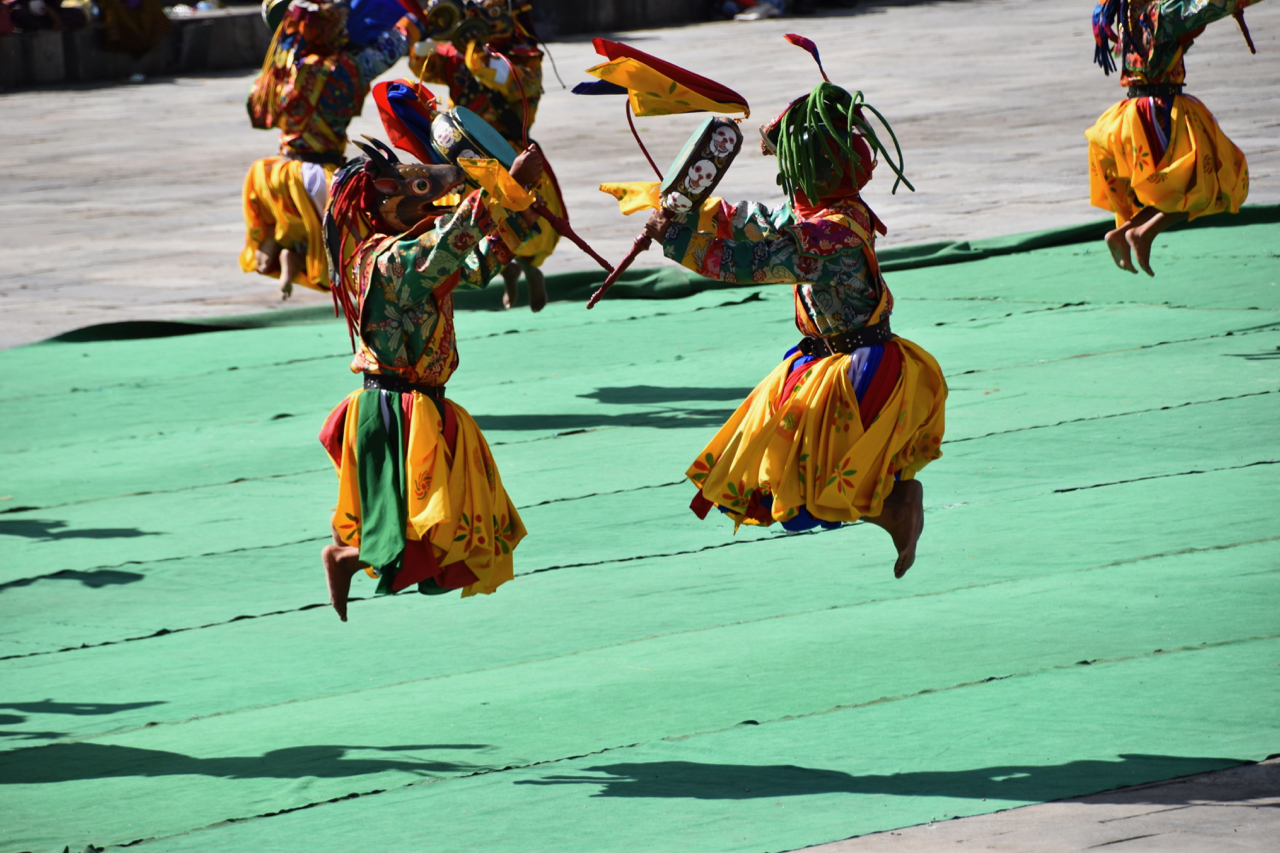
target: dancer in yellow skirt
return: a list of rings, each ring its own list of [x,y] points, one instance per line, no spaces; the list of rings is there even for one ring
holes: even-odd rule
[[[893,573],[900,578],[911,567],[923,525],[923,489],[915,475],[941,454],[947,386],[937,362],[921,347],[890,332],[892,297],[878,269],[873,239],[885,229],[858,195],[875,165],[871,148],[883,153],[901,180],[905,180],[866,121],[861,96],[824,82],[763,129],[765,152],[779,154],[780,180],[791,202],[773,211],[757,203],[726,204],[719,199],[683,214],[656,210],[645,227],[650,236],[661,241],[666,255],[702,275],[724,281],[789,284],[795,288],[795,323],[804,337],[775,370],[758,385],[686,472],[699,490],[691,508],[702,517],[714,506],[740,524],[781,524],[790,531],[833,526],[864,519],[889,531],[898,552]]]
[[[1128,87],[1128,97],[1106,111],[1086,133],[1089,144],[1091,204],[1115,212],[1117,227],[1104,238],[1117,267],[1136,274],[1138,267],[1151,276],[1150,251],[1156,235],[1182,221],[1225,211],[1237,214],[1248,193],[1248,170],[1245,156],[1223,132],[1211,112],[1199,99],[1183,93],[1185,81],[1184,53],[1209,23],[1234,14],[1252,51],[1253,45],[1243,21],[1243,9],[1260,0],[1098,0],[1093,16],[1096,61],[1108,75],[1115,67],[1112,42],[1122,64],[1120,83]]]
[[[410,54],[410,68],[424,82],[448,86],[448,107],[461,106],[479,114],[518,151],[535,142],[528,138],[543,91],[542,58],[532,14],[532,2],[509,3],[504,0],[469,0],[464,7],[466,17],[452,35],[453,43],[426,39],[416,42]],[[503,271],[505,290],[503,302],[505,308],[514,308],[518,295],[518,283],[522,272],[530,290],[530,309],[537,313],[546,305],[545,279],[540,267],[556,248],[560,235],[545,221],[540,224],[541,234],[521,249],[514,260]],[[568,217],[557,180],[544,158],[544,176],[535,190],[555,216]]]
[[[377,143],[336,175],[324,227],[331,267],[338,278],[332,292],[347,319],[356,353],[351,370],[364,375],[363,390],[352,393],[329,415],[320,437],[339,474],[339,501],[333,517],[333,542],[321,553],[333,606],[345,622],[351,578],[362,569],[379,580],[378,593],[396,592],[413,585],[427,595],[461,588],[463,596],[492,592],[513,576],[512,553],[526,532],[505,490],[486,441],[469,413],[445,397],[445,384],[458,365],[451,293],[456,287],[482,288],[536,232],[536,216],[524,209],[534,200],[521,189],[536,183],[542,172],[538,153],[527,151],[513,164],[502,203],[482,189],[469,194],[454,208],[441,208],[433,203],[461,187],[464,174],[456,166],[401,164],[389,148]]]
[[[240,257],[240,269],[279,279],[282,298],[290,298],[294,284],[325,292],[330,285],[320,224],[333,174],[346,160],[347,126],[359,114],[372,80],[406,54],[411,21],[396,0],[354,0],[347,2],[291,3],[287,0],[267,0],[263,15],[275,33],[262,68],[251,89],[247,106],[253,127],[281,130],[280,155],[256,160],[247,173],[242,195],[247,238]]]

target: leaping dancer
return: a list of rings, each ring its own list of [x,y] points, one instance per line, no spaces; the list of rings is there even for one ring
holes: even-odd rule
[[[1158,234],[1179,222],[1225,211],[1237,214],[1248,193],[1248,170],[1245,155],[1223,132],[1211,112],[1199,99],[1183,93],[1185,82],[1184,54],[1208,23],[1234,15],[1251,51],[1255,50],[1243,18],[1243,10],[1259,0],[1099,0],[1093,14],[1095,60],[1108,76],[1116,67],[1111,44],[1121,63],[1120,84],[1128,87],[1128,97],[1104,112],[1085,134],[1089,142],[1090,204],[1115,212],[1117,226],[1104,237],[1115,264],[1125,272],[1154,274],[1150,264],[1151,243]]]
[[[542,56],[532,14],[533,3],[504,0],[434,0],[425,6],[427,36],[413,45],[409,66],[421,82],[448,86],[448,107],[464,107],[479,115],[518,151],[537,144],[529,136],[543,92]],[[545,277],[540,268],[556,247],[559,235],[545,220],[539,237],[527,244],[503,271],[505,290],[503,302],[505,308],[514,308],[518,297],[518,283],[522,273],[528,285],[531,311],[538,312],[546,305]],[[567,218],[560,188],[544,156],[544,177],[535,190],[555,216]]]
[[[275,33],[262,68],[246,103],[253,127],[281,131],[280,155],[256,160],[245,177],[242,196],[247,241],[240,257],[241,270],[279,279],[282,298],[289,299],[295,284],[324,292],[331,286],[320,225],[333,175],[346,162],[347,126],[360,113],[372,80],[407,54],[411,19],[397,0],[354,0],[350,2],[267,0],[262,13]]]
[[[778,155],[780,181],[790,201],[775,210],[750,201],[732,205],[717,199],[678,213],[667,204],[651,213],[645,233],[662,244],[665,255],[707,278],[730,282],[791,284],[795,294],[795,320],[803,338],[753,391],[686,472],[698,490],[691,507],[702,518],[715,507],[739,524],[771,525],[776,522],[791,532],[864,520],[889,531],[898,552],[893,573],[900,579],[913,564],[923,525],[923,488],[915,476],[941,454],[947,386],[937,362],[922,348],[889,330],[893,299],[879,271],[873,240],[886,230],[859,195],[882,154],[899,181],[910,187],[893,157],[869,123],[869,114],[880,115],[857,94],[824,81],[762,129],[764,153]],[[788,40],[819,56],[811,40],[789,35]]]
[[[528,150],[500,175],[502,201],[483,189],[469,193],[455,208],[441,208],[436,201],[461,189],[466,175],[457,166],[401,164],[390,148],[376,142],[336,175],[324,223],[327,248],[334,276],[333,294],[347,320],[355,355],[350,369],[363,375],[363,390],[352,393],[329,415],[320,437],[339,474],[339,501],[332,520],[333,542],[321,553],[332,604],[345,622],[350,584],[360,570],[379,580],[378,593],[392,593],[416,584],[420,593],[435,594],[461,588],[463,596],[492,592],[513,576],[513,552],[526,531],[504,487],[486,441],[469,413],[445,396],[445,385],[459,363],[454,327],[452,290],[484,287],[538,231],[528,188],[542,177],[541,157]]]

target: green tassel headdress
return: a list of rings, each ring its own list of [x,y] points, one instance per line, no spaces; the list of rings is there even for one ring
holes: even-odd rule
[[[893,193],[901,183],[914,192],[914,187],[903,173],[903,156],[895,134],[883,115],[866,101],[861,91],[851,93],[829,82],[823,70],[824,80],[805,97],[794,102],[779,116],[762,130],[766,148],[774,150],[779,158],[779,183],[790,196],[798,189],[812,202],[836,191],[847,178],[854,187],[858,186],[857,173],[869,175],[877,155],[881,155],[896,176]],[[895,151],[891,154],[865,116],[864,111],[872,112],[889,137]],[[816,46],[804,37],[788,35],[787,39],[812,53],[822,69]],[[864,157],[873,158],[871,163],[862,163]]]

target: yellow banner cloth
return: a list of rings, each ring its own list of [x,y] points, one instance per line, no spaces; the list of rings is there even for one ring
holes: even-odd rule
[[[524,211],[534,203],[535,197],[523,188],[497,160],[485,158],[460,158],[458,164],[473,182],[487,192],[497,204],[510,211]]]
[[[740,113],[749,117],[749,108],[745,104],[715,101],[691,90],[658,71],[632,58],[621,58],[589,68],[586,73],[627,89],[633,113],[641,117],[697,112],[726,113]]]

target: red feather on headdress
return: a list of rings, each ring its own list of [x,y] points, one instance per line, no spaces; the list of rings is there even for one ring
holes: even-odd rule
[[[821,74],[825,82],[830,82],[830,81],[822,65],[818,49],[815,43],[806,37],[796,34],[785,34],[784,37],[787,41],[809,52],[813,57],[818,65]]]

